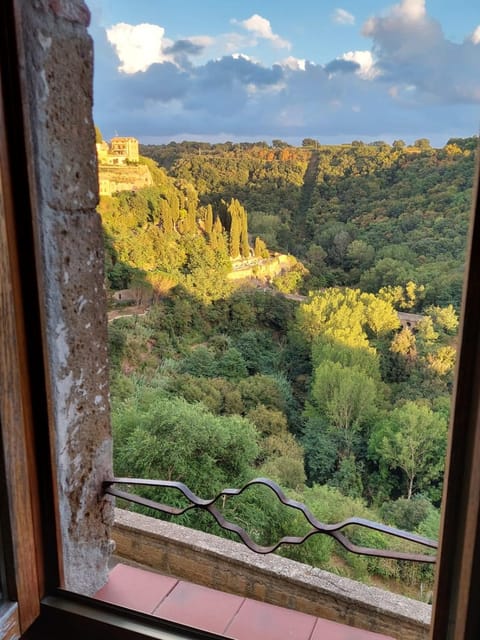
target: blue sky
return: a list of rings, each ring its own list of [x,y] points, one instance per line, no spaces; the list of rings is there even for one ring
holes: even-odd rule
[[[396,4],[378,0],[315,1],[257,0],[87,0],[92,13],[91,33],[95,44],[95,119],[107,139],[113,135],[133,135],[145,142],[167,142],[171,140],[268,140],[279,138],[295,143],[308,136],[324,142],[347,142],[354,139],[391,141],[400,138],[410,142],[420,137],[429,137],[434,145],[443,145],[449,137],[478,134],[480,119],[480,3],[476,0],[400,0]]]

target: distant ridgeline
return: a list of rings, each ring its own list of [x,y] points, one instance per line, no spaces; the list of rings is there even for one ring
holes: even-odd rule
[[[367,144],[359,141],[341,145],[324,145],[312,139],[305,139],[300,147],[294,147],[278,139],[271,142],[210,144],[201,142],[188,142],[141,146],[141,153],[153,159],[176,179],[186,180],[196,188],[202,205],[235,198],[248,210],[249,233],[262,239],[271,250],[298,257],[308,270],[301,283],[304,292],[330,286],[353,286],[373,293],[386,286],[405,285],[409,280],[425,287],[425,304],[451,304],[459,308],[462,287],[465,250],[478,136],[450,139],[443,148],[432,148],[427,139],[420,139],[410,146],[400,139],[390,145],[382,141]]]

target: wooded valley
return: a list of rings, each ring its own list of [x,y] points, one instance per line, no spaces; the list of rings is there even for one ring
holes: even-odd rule
[[[442,481],[477,138],[451,140],[441,149],[432,149],[426,139],[412,145],[358,142],[334,147],[306,139],[300,148],[282,142],[237,144],[178,143],[142,147],[142,159],[152,174],[154,186],[101,198],[99,208],[105,231],[107,289],[112,299],[116,289],[134,291],[147,314],[111,320],[109,335],[116,475],[181,480],[201,497],[211,497],[225,487],[238,487],[254,477],[267,476],[278,482],[290,497],[304,502],[322,522],[339,522],[350,515],[381,521],[434,539],[438,533]],[[398,589],[420,598],[432,587],[431,567],[350,555],[325,536],[315,536],[301,547],[281,547],[282,554],[335,572]],[[244,526],[257,541],[268,545],[284,535],[299,535],[308,529],[302,515],[286,511],[266,489],[255,488],[218,506],[226,517]],[[271,277],[254,276],[244,281],[231,280],[228,273],[246,261],[258,266],[274,252],[294,255],[293,266]],[[405,544],[371,532],[355,530],[349,535],[361,545],[406,549]],[[225,536],[207,515],[189,512],[175,521]],[[146,495],[180,505],[180,497],[143,489]],[[414,314],[410,324],[398,312]]]

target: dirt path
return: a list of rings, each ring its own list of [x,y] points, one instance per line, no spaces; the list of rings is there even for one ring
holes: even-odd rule
[[[133,306],[125,307],[121,309],[116,309],[108,311],[107,315],[109,323],[119,318],[131,317],[136,316],[145,316],[148,311],[149,307],[144,305],[143,306]]]

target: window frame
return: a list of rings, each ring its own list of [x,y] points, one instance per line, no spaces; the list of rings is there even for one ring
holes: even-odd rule
[[[0,638],[13,638],[20,631],[29,640],[66,634],[73,638],[104,638],[107,630],[110,638],[216,638],[220,637],[160,621],[151,617],[60,590],[62,563],[59,545],[57,507],[51,448],[53,434],[49,432],[48,407],[49,403],[44,364],[45,351],[42,312],[39,302],[42,288],[35,256],[35,228],[34,189],[31,183],[26,141],[30,138],[27,121],[22,110],[22,95],[27,95],[20,71],[23,63],[14,37],[18,31],[17,0],[4,0],[0,5],[0,173],[2,188],[0,228],[0,395],[2,474],[5,481],[0,511],[0,521],[4,549],[7,599],[0,610]],[[480,638],[480,609],[477,602],[480,589],[480,204],[478,187],[480,172],[477,165],[477,185],[472,214],[468,268],[463,299],[461,339],[454,396],[455,400],[450,436],[444,497],[439,561],[430,639]]]

